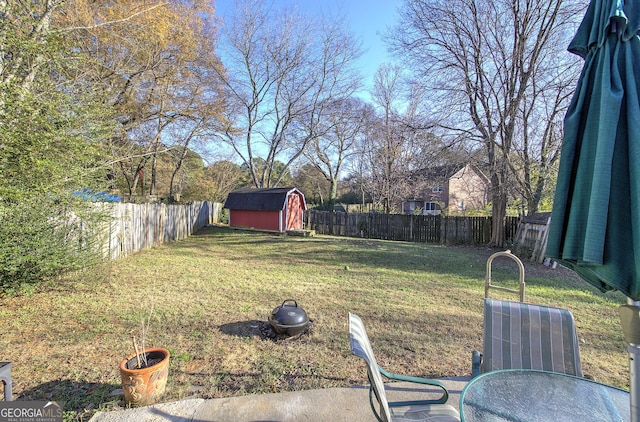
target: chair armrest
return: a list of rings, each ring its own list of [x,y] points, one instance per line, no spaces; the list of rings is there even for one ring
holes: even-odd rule
[[[439,388],[443,390],[442,396],[438,399],[427,400],[411,401],[397,402],[389,403],[390,406],[402,406],[418,404],[445,404],[448,400],[449,394],[447,388],[439,381],[432,379],[401,375],[388,372],[378,366],[380,373],[385,377],[392,380],[403,381],[425,385],[431,385]]]

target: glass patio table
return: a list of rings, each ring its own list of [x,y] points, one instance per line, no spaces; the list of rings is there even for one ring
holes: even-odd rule
[[[487,421],[541,421],[545,422],[552,421],[630,421],[630,396],[628,391],[586,379],[564,374],[534,370],[501,370],[485,373],[471,380],[463,390],[460,399],[460,410],[462,421],[470,422]]]

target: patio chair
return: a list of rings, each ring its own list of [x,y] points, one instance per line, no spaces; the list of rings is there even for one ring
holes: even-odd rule
[[[378,421],[385,422],[402,420],[443,421],[459,421],[459,415],[456,409],[446,403],[448,399],[448,392],[445,386],[437,380],[406,376],[390,373],[384,370],[377,365],[371,346],[362,321],[359,316],[349,313],[349,322],[350,344],[352,354],[361,358],[367,363],[367,373],[370,384],[369,395],[371,407]],[[437,387],[437,391],[443,393],[438,399],[396,402],[388,402],[382,375],[391,380],[405,381]],[[374,395],[379,406],[378,410],[374,401]]]
[[[11,362],[0,362],[0,379],[4,385],[4,401],[12,401],[12,389],[11,366]]]
[[[569,310],[524,303],[484,298],[484,318],[483,355],[474,350],[472,360],[472,376],[499,369],[535,369],[563,373],[582,377],[582,373],[577,336],[573,315]]]

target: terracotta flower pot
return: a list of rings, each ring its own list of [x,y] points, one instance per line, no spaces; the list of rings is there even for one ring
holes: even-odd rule
[[[168,375],[168,367],[170,355],[169,351],[163,348],[146,348],[140,354],[140,356],[146,355],[149,366],[141,369],[136,369],[138,364],[135,352],[129,355],[120,362],[120,370],[122,381],[122,386],[126,403],[133,407],[149,405],[155,403],[158,398],[163,394],[165,389]]]

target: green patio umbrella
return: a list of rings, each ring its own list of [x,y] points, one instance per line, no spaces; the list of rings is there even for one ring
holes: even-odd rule
[[[575,270],[582,278],[603,290],[618,289],[627,296],[630,303],[620,307],[620,315],[630,358],[630,393],[631,420],[640,422],[640,305],[640,274],[640,10],[640,0],[592,0],[582,23],[568,50],[584,58],[584,65],[576,91],[565,117],[562,152],[547,245],[547,256]]]
[[[634,300],[640,300],[640,37],[640,0],[592,0],[582,23],[568,50],[584,58],[584,67],[575,93],[565,117],[563,145],[547,247],[547,256],[576,271],[581,277],[603,290],[617,289]]]

